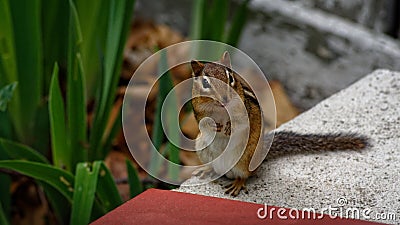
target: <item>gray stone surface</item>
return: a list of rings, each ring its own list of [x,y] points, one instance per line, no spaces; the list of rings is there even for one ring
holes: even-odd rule
[[[379,68],[385,68],[398,71],[400,67],[400,43],[384,35],[372,31],[360,25],[321,10],[307,7],[300,3],[283,0],[255,0],[250,2],[253,15],[244,32],[240,46],[260,67],[267,74],[268,78],[280,80],[284,85],[292,101],[302,109],[307,109],[336,92],[346,87],[353,82]]]
[[[236,197],[225,195],[221,184],[225,179],[221,179],[216,183],[197,186],[182,186],[177,191],[192,193],[271,205],[301,209],[313,207],[317,212],[329,206],[344,209],[355,208],[359,210],[370,209],[369,218],[359,216],[364,220],[374,220],[384,223],[400,224],[400,73],[386,70],[378,70],[349,87],[335,94],[293,120],[281,126],[277,131],[291,131],[301,133],[355,132],[369,137],[372,146],[360,151],[343,151],[312,153],[306,152],[290,155],[282,155],[278,157],[268,156],[259,169],[255,176],[249,179],[248,184],[249,195],[242,193]],[[376,220],[376,216],[387,216],[396,215],[394,220]],[[193,182],[199,178],[192,178],[186,184]],[[342,203],[337,199],[346,199]]]
[[[383,3],[379,0],[358,0],[354,1],[340,0],[251,0],[249,19],[238,47],[257,62],[269,79],[276,79],[282,82],[290,97],[297,107],[304,110],[308,109],[327,97],[344,88],[363,76],[379,68],[386,68],[392,70],[400,70],[400,47],[399,42],[389,37],[366,28],[360,24],[330,13],[335,7],[344,8],[341,12],[346,13],[353,7],[367,7],[354,13],[356,19],[364,20],[364,14],[373,13],[367,11],[374,7],[382,9],[388,0]],[[159,23],[167,24],[187,35],[190,27],[192,1],[186,0],[167,1],[149,0],[138,0],[136,9],[135,16],[153,20]],[[330,7],[329,3],[335,5]]]
[[[380,32],[385,33],[392,29],[393,22],[393,18],[395,11],[395,0],[330,0],[291,0],[289,1],[299,2],[306,6],[320,9],[325,11],[342,17],[361,24],[367,27]]]

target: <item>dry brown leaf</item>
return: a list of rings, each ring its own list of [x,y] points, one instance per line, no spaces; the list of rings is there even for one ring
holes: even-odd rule
[[[163,25],[156,24],[152,23],[153,22],[137,20],[132,24],[130,33],[125,47],[124,54],[124,61],[122,73],[122,77],[127,80],[129,80],[133,73],[143,61],[151,55],[157,48],[161,49],[166,47],[180,42],[184,40],[183,36],[181,34],[167,26]],[[150,70],[147,72],[150,74],[154,74],[154,71]],[[151,65],[151,69],[158,68]]]
[[[193,112],[190,112],[192,113],[186,115],[181,123],[182,124],[181,127],[182,133],[186,136],[191,139],[195,139],[200,131],[199,130],[197,120],[196,120]]]
[[[299,115],[299,111],[292,103],[286,93],[283,87],[279,81],[270,81],[270,86],[274,96],[277,114],[277,127],[278,127],[282,124],[292,119],[298,115]]]

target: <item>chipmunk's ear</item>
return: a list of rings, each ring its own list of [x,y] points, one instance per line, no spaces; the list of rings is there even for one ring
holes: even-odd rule
[[[195,77],[200,75],[204,67],[204,64],[196,60],[192,60],[191,62],[191,66],[193,71],[193,74]]]
[[[227,67],[230,68],[231,68],[231,64],[230,55],[228,51],[225,51],[222,56],[220,60],[221,64],[222,64]]]

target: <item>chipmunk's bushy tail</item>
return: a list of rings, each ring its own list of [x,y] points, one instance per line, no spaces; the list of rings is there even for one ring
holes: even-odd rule
[[[302,134],[291,132],[281,131],[283,132],[275,132],[270,150],[270,152],[294,152],[324,151],[347,150],[360,150],[365,148],[370,145],[367,137],[358,134],[352,133],[321,134]],[[273,135],[267,135],[267,140],[270,141]]]

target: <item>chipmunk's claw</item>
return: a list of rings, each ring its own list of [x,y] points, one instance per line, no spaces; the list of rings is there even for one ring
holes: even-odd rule
[[[245,185],[246,179],[240,178],[236,178],[233,182],[225,186],[226,190],[225,189],[225,194],[228,194],[232,196],[236,196],[241,192],[239,191],[244,190],[245,193],[248,194],[248,191],[246,186]]]

